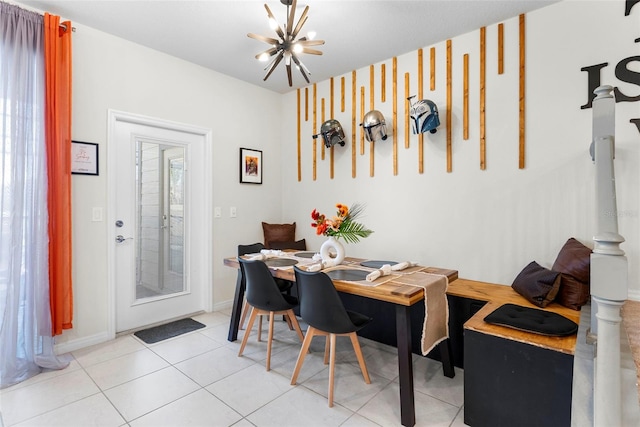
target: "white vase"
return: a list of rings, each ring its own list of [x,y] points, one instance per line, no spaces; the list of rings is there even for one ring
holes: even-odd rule
[[[320,254],[323,262],[327,265],[337,265],[343,262],[345,257],[345,250],[343,245],[334,237],[330,236],[321,246],[320,250]]]

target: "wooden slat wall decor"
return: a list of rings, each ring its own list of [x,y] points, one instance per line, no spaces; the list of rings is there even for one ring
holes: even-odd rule
[[[314,82],[313,87],[313,99],[312,104],[313,124],[312,122],[313,130],[313,135],[317,135],[317,111],[316,107],[317,103],[317,86]],[[317,179],[317,139],[313,137],[313,147],[312,170],[312,177],[314,181]]]
[[[486,115],[485,117],[486,101],[486,27],[482,27],[480,31],[480,110],[479,112],[480,116],[480,169],[485,171],[486,167]]]
[[[397,81],[397,57],[393,57],[392,64],[392,91],[393,125],[393,167],[394,175],[398,175],[397,146]]]
[[[381,102],[386,102],[386,66],[383,62],[383,64],[381,64]]]
[[[374,67],[372,64],[370,67],[370,83],[369,81],[370,89],[370,110],[375,110],[375,93],[374,89],[375,85],[375,74]],[[370,152],[370,176],[373,177],[374,175],[374,155],[375,141],[370,141],[369,154]]]
[[[356,70],[352,70],[352,100],[351,104],[352,110],[352,164],[352,177],[355,178],[356,176],[356,152],[357,148],[356,135],[356,87],[357,79]]]
[[[405,85],[404,100],[405,109],[404,110],[405,121],[404,125],[405,133],[405,148],[410,148],[410,103],[409,99],[410,93],[410,75],[407,71],[404,76]]]
[[[344,112],[345,110],[345,95],[346,97],[345,88],[345,76],[341,77],[341,112]]]
[[[504,74],[504,24],[500,23],[498,26],[498,74]]]
[[[423,51],[422,49],[418,49],[418,59],[417,57],[418,65],[417,69],[418,73],[418,100],[424,99],[423,94]],[[418,170],[421,175],[424,171],[424,134],[419,132],[418,137]]]
[[[308,121],[309,119],[308,115],[309,107],[308,102],[309,104],[309,94],[308,87],[305,87],[305,121]]]
[[[360,123],[364,122],[363,121],[365,112],[364,113],[365,107],[365,87],[361,85],[360,96]],[[362,126],[358,126],[360,130],[360,155],[364,155],[365,153],[364,142],[364,130]]]
[[[469,137],[469,54],[465,54],[463,57],[463,139],[468,141]]]
[[[322,125],[325,121],[325,97],[321,98],[321,118],[320,122]],[[325,160],[325,145],[321,140],[321,160]]]
[[[519,168],[524,170],[525,166],[525,14],[520,14],[519,17],[519,95]]]
[[[330,79],[330,118],[335,118],[334,111],[334,79],[332,76]],[[334,179],[334,145],[330,149],[330,179]]]
[[[436,85],[436,73],[435,69],[436,65],[436,51],[435,47],[431,47],[430,50],[430,90],[434,92]]]
[[[447,172],[452,172],[452,128],[451,130],[452,122],[452,42],[450,38],[446,42],[446,94],[447,103],[446,136],[447,169]]]
[[[301,180],[301,90],[297,88],[297,176],[299,183]]]

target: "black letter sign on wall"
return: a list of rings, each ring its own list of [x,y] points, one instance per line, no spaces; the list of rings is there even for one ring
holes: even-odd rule
[[[615,69],[615,77],[623,82],[638,86],[640,89],[640,73],[629,68],[629,64],[633,62],[640,62],[640,56],[632,56],[619,61]],[[592,107],[592,102],[595,97],[594,90],[601,85],[600,70],[608,65],[608,62],[599,64],[593,65],[581,68],[581,71],[586,71],[588,74],[588,102],[580,107],[582,109],[587,109]],[[614,87],[615,102],[635,102],[640,101],[640,93],[634,96],[622,93],[619,88]],[[625,16],[629,16],[633,7],[640,2],[640,0],[625,0]],[[640,131],[640,118],[635,118],[630,120]],[[640,43],[640,38],[635,38],[634,43]]]

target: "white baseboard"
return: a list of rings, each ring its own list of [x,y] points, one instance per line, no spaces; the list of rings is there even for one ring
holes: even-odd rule
[[[228,300],[223,302],[215,304],[214,304],[213,309],[214,313],[216,311],[220,311],[232,308],[233,304],[233,300]]]
[[[54,345],[54,352],[59,355],[67,353],[81,349],[87,347],[105,342],[111,340],[115,338],[115,336],[111,336],[107,331],[101,333],[86,337],[76,339],[72,340],[62,343]]]
[[[640,290],[631,290],[631,288],[628,292],[628,299],[631,300],[636,301],[640,301]]]

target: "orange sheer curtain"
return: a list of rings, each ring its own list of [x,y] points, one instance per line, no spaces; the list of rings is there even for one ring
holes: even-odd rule
[[[47,150],[49,230],[49,265],[50,299],[53,335],[60,335],[63,329],[72,329],[73,307],[72,273],[71,183],[71,107],[72,81],[71,22],[67,21],[63,23],[66,28],[60,26],[60,17],[45,13],[44,21],[45,31],[45,137]]]

